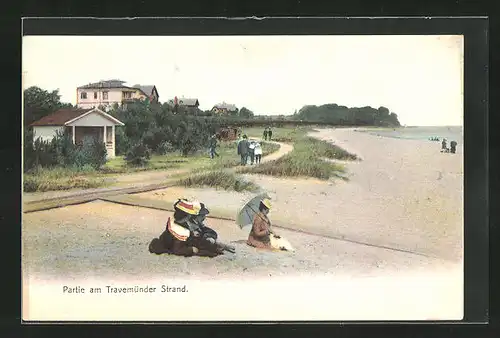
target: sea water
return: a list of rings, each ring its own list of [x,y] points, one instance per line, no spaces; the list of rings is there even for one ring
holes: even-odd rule
[[[455,141],[463,144],[463,126],[435,126],[437,127],[428,126],[424,127],[401,127],[392,129],[388,128],[375,128],[362,130],[365,132],[379,136],[404,139],[425,140],[437,137],[441,142],[444,137],[448,142]]]

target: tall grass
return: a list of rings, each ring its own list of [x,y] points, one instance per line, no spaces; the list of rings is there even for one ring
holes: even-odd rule
[[[87,166],[80,168],[63,168],[59,167],[51,168],[36,168],[23,175],[23,190],[26,192],[42,192],[56,190],[67,190],[77,188],[95,188],[105,186],[107,182],[103,177],[99,177],[97,171],[91,167]]]
[[[250,181],[247,181],[228,170],[216,170],[195,174],[179,180],[177,184],[187,187],[210,187],[220,189],[238,191],[236,192],[247,191],[255,192],[259,190],[259,188],[256,184]]]
[[[311,137],[306,137],[294,144],[294,148],[299,152],[314,153],[315,156],[331,159],[344,160],[358,160],[358,157],[354,154],[350,153],[343,149],[326,141],[321,140]]]

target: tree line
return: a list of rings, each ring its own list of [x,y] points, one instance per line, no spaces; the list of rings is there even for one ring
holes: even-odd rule
[[[159,103],[137,100],[124,106],[114,105],[108,112],[126,125],[116,129],[116,151],[118,155],[124,155],[133,163],[142,163],[151,153],[164,154],[170,152],[179,152],[185,156],[206,148],[210,137],[222,127],[233,126],[237,127],[273,125],[278,126],[291,123],[300,124],[306,124],[351,125],[396,126],[400,125],[396,114],[383,107],[376,109],[371,107],[351,108],[334,104],[327,104],[319,106],[309,105],[305,106],[291,115],[283,115],[275,118],[255,116],[250,109],[243,107],[227,115],[213,115],[211,111],[203,111],[196,107],[173,106],[168,103]],[[24,124],[28,131],[25,136],[32,137],[27,126],[33,122],[61,108],[72,108],[72,104],[61,102],[58,90],[50,92],[37,87],[30,87],[24,91]],[[49,149],[49,146],[38,143],[40,149]],[[37,152],[30,148],[26,154],[36,154]],[[25,142],[29,148],[32,142]],[[53,149],[59,148],[54,144]],[[34,163],[40,162],[34,159]]]
[[[378,109],[368,106],[359,108],[357,107],[349,108],[345,106],[341,106],[336,104],[325,104],[320,106],[312,105],[306,105],[296,112],[289,118],[292,120],[299,120],[329,123],[337,125],[364,126],[401,126],[396,113],[391,113],[387,107],[379,107]]]

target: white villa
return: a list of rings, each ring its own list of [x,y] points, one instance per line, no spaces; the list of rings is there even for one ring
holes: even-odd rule
[[[49,141],[53,139],[58,131],[62,132],[66,131],[72,138],[74,144],[80,144],[85,137],[94,137],[106,144],[108,158],[115,157],[115,130],[116,126],[124,126],[122,122],[101,110],[96,108],[90,109],[61,109],[36,121],[31,124],[34,134],[34,141],[38,138]]]
[[[158,102],[159,95],[155,85],[141,85],[137,84],[133,86],[127,86],[124,81],[116,80],[106,80],[77,87],[77,97],[76,103],[78,107],[83,108],[105,107],[107,110],[116,103],[120,106],[125,105],[137,99],[142,100],[148,99],[152,102]]]

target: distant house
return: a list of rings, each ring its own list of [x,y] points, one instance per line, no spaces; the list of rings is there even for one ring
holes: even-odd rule
[[[168,104],[173,107],[173,106],[178,105],[182,107],[194,108],[198,108],[199,107],[199,103],[198,99],[194,98],[179,98],[175,97],[175,98],[168,101]]]
[[[108,157],[115,157],[115,127],[125,125],[122,122],[101,110],[96,108],[89,109],[61,109],[36,121],[30,125],[33,129],[34,135],[34,140],[40,138],[43,140],[50,141],[56,136],[58,131],[62,133],[65,132],[72,138],[74,144],[81,144],[86,137],[91,137],[105,143]]]
[[[108,108],[115,104],[124,105],[136,99],[144,100],[148,99],[152,102],[158,102],[159,96],[157,89],[154,85],[135,85],[132,87],[124,85],[125,81],[115,80],[107,80],[81,86],[77,88],[77,106],[84,109],[98,107],[102,106]]]
[[[221,115],[230,114],[230,113],[238,111],[238,108],[233,104],[229,104],[224,102],[222,103],[217,104],[211,109],[212,113]]]

